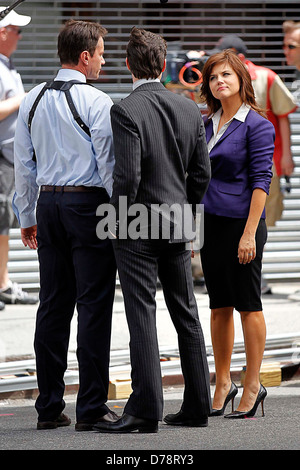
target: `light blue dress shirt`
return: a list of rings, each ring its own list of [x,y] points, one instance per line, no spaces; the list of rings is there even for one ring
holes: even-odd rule
[[[87,186],[104,187],[111,197],[112,190],[114,161],[113,142],[110,118],[110,109],[113,103],[109,96],[94,87],[79,85],[73,85],[70,91],[76,108],[82,120],[90,128],[91,138],[86,134],[75,121],[67,103],[64,92],[50,89],[46,91],[36,109],[33,119],[30,134],[27,125],[29,112],[39,92],[45,84],[40,84],[27,94],[20,107],[15,137],[15,180],[16,190],[13,202],[13,208],[18,218],[20,224],[22,228],[30,227],[36,224],[35,208],[40,185],[71,186]],[[73,80],[86,81],[86,77],[80,72],[70,69],[60,69],[55,79],[65,81]],[[36,163],[32,158],[34,149],[36,156]]]

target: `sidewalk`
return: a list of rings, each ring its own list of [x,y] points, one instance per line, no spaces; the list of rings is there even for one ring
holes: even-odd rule
[[[7,305],[4,311],[0,311],[0,363],[8,360],[34,356],[33,339],[37,306]],[[273,294],[263,295],[263,305],[265,318],[267,326],[267,336],[279,335],[294,333],[300,333],[300,301],[289,300],[288,296],[300,289],[300,283],[275,283],[271,285]],[[121,290],[117,287],[115,297],[112,336],[112,350],[119,350],[128,349],[129,337]],[[177,335],[168,313],[164,300],[162,290],[158,288],[157,295],[157,330],[160,347],[172,347],[177,348]],[[208,295],[204,293],[202,287],[195,287],[200,319],[206,344],[211,344],[210,331],[210,311],[208,305]],[[75,312],[72,323],[69,352],[76,353],[76,332],[77,316]],[[237,341],[243,338],[239,313],[235,311],[235,340]]]

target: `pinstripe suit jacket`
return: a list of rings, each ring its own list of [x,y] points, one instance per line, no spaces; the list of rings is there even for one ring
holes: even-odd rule
[[[115,208],[119,219],[119,196],[127,196],[128,206],[137,203],[145,204],[149,210],[152,204],[167,204],[170,208],[173,204],[190,206],[195,210],[195,205],[200,203],[209,184],[211,172],[204,127],[200,111],[196,104],[187,98],[175,94],[169,91],[159,82],[150,82],[139,86],[126,98],[111,108],[111,117],[114,141],[115,163],[113,191],[111,203]],[[177,241],[187,241],[183,238]]]

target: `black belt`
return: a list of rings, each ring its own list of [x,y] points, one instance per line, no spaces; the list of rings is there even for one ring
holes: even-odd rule
[[[41,188],[40,188],[42,192],[105,192],[106,194],[106,190],[103,188],[98,187],[78,186],[58,186],[46,185],[42,185]]]

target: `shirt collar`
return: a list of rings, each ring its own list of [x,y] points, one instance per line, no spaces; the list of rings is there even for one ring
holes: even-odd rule
[[[56,78],[55,76],[55,80],[69,81],[70,80],[77,80],[82,82],[86,82],[86,76],[82,73],[76,70],[72,69],[66,69],[60,69],[58,72]]]
[[[140,79],[134,82],[133,85],[133,90],[134,90],[138,87],[146,83],[155,82],[160,82],[160,79],[158,78],[154,79]]]
[[[233,119],[240,120],[238,121],[244,122],[249,112],[250,108],[250,106],[246,104],[243,103],[237,112],[233,117]]]
[[[247,116],[250,109],[249,105],[247,105],[243,103],[240,107],[236,113],[231,119],[229,122],[230,122],[234,119],[244,122]],[[212,117],[213,122],[219,122],[222,112],[222,108],[220,108]]]

